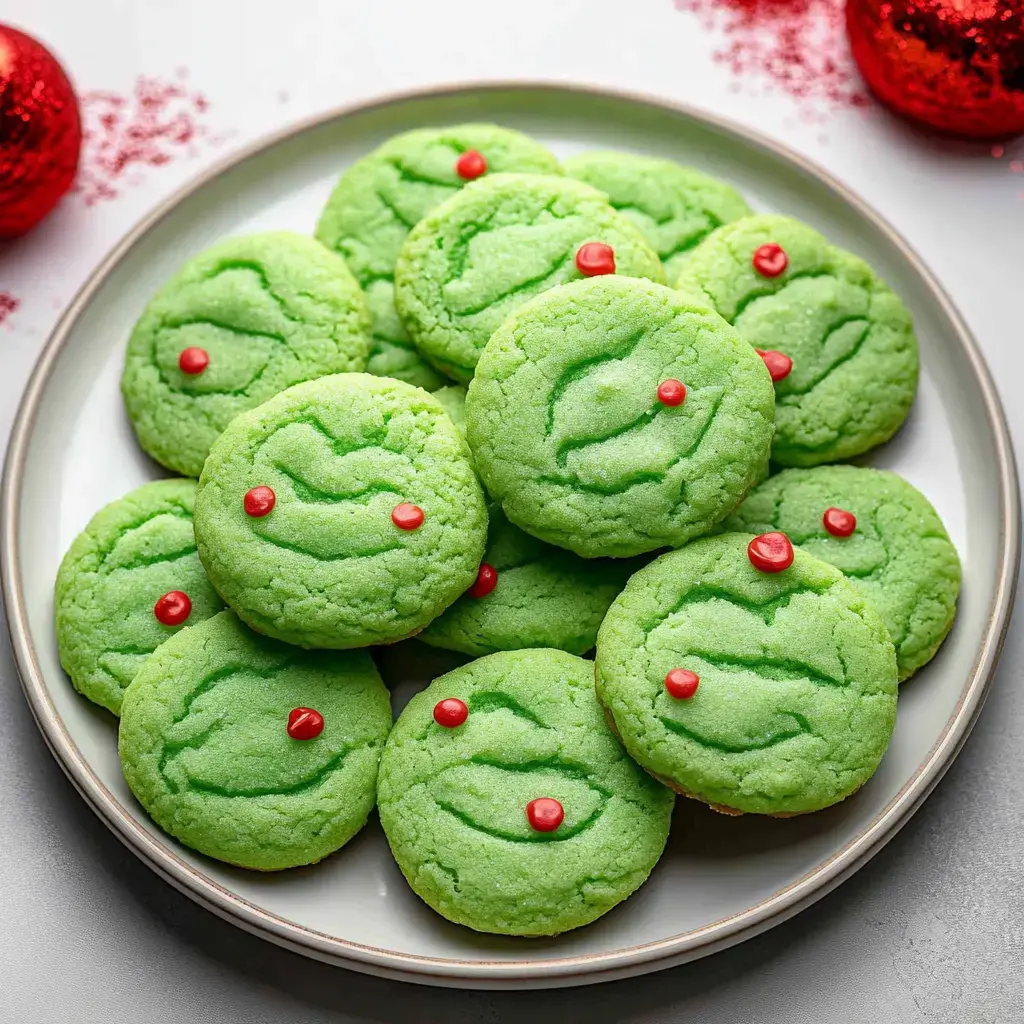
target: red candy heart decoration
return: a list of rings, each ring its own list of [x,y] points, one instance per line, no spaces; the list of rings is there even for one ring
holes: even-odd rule
[[[494,567],[486,563],[482,563],[478,570],[477,580],[469,589],[468,593],[475,598],[482,598],[490,594],[496,588],[498,580],[498,572]]]
[[[787,535],[779,532],[769,532],[753,538],[748,545],[748,557],[753,566],[764,573],[777,573],[783,571],[792,565],[794,558],[794,548]]]
[[[856,530],[856,518],[853,513],[834,507],[828,507],[822,517],[823,525],[827,532],[838,537],[848,537]]]
[[[784,249],[776,243],[767,243],[758,247],[753,254],[752,261],[754,268],[761,276],[773,278],[782,274],[788,268],[788,256]]]
[[[616,266],[614,252],[611,246],[598,242],[591,242],[583,245],[576,251],[575,262],[578,270],[586,277],[601,276],[615,273]]]
[[[295,707],[289,714],[287,726],[287,733],[293,739],[303,741],[314,739],[322,733],[326,724],[321,713],[314,709],[303,707]]]
[[[787,377],[792,370],[793,362],[791,358],[776,350],[766,350],[754,349],[764,362],[770,374],[772,381],[777,383]]]

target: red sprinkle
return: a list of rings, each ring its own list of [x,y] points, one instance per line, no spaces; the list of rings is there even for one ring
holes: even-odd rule
[[[583,245],[578,249],[575,258],[575,262],[578,269],[583,275],[589,277],[614,274],[616,269],[614,251],[611,246],[600,242],[590,242]]]
[[[188,595],[184,592],[175,590],[166,593],[157,600],[154,606],[154,614],[158,621],[165,625],[176,626],[186,622],[192,610],[192,604]]]
[[[264,485],[259,485],[246,492],[243,500],[244,510],[249,517],[260,518],[267,516],[273,509],[276,503],[276,495],[271,487]]]
[[[700,682],[699,677],[696,673],[682,668],[675,668],[668,672],[665,678],[665,687],[670,696],[676,699],[690,700],[697,691]]]
[[[794,549],[787,535],[781,532],[769,532],[753,538],[748,545],[748,556],[751,563],[759,570],[766,573],[778,573],[790,567],[794,559]]]
[[[410,503],[401,503],[392,510],[391,517],[395,525],[402,530],[410,531],[419,528],[424,520],[424,513],[420,507]]]
[[[667,406],[673,407],[681,405],[686,398],[687,390],[684,384],[680,381],[676,379],[666,379],[659,384],[657,391],[658,400],[663,404]]]
[[[829,507],[824,513],[822,518],[823,524],[827,532],[838,537],[849,537],[855,531],[857,523],[855,515],[851,512],[834,507]]]
[[[789,265],[789,258],[786,254],[786,250],[775,242],[766,242],[754,249],[754,255],[750,262],[754,264],[754,269],[763,277],[777,277],[784,272]]]
[[[496,588],[498,580],[498,572],[494,567],[486,563],[482,563],[479,568],[476,582],[470,587],[468,593],[475,598],[482,598],[488,595]]]
[[[454,728],[460,726],[467,720],[469,711],[467,705],[461,700],[457,698],[447,698],[437,703],[433,710],[433,718],[438,725],[447,728]]]
[[[178,364],[181,371],[190,375],[197,375],[202,373],[207,367],[209,363],[209,354],[201,347],[188,347],[181,352],[178,359]]]
[[[754,349],[764,362],[770,374],[772,381],[776,383],[784,379],[791,373],[793,366],[793,360],[783,353],[776,350],[766,350]]]
[[[470,149],[461,154],[456,162],[455,167],[457,173],[463,180],[474,180],[487,172],[487,163],[485,158],[478,150]]]
[[[560,802],[553,798],[547,797],[541,797],[528,802],[526,810],[527,816],[530,826],[535,830],[541,832],[550,832],[556,830],[564,819],[564,811]]]
[[[324,731],[325,721],[321,713],[314,709],[303,707],[295,707],[289,714],[287,726],[287,733],[293,739],[302,741],[314,739]]]

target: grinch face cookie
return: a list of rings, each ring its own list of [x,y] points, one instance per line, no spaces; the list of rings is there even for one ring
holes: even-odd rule
[[[125,696],[119,734],[119,752],[124,773],[132,791],[159,826],[198,852],[242,867],[268,871],[314,863],[343,846],[363,827],[374,804],[379,755],[391,725],[390,699],[369,655],[363,652],[306,652],[257,635],[228,610],[171,638],[144,665]]]
[[[559,651],[536,650],[494,654],[448,673],[413,698],[397,722],[382,757],[378,798],[381,821],[397,863],[416,894],[444,917],[479,931],[526,936],[553,935],[592,922],[641,886],[663,852],[674,796],[635,765],[612,735],[594,695],[592,664]]]
[[[844,799],[871,778],[887,748],[895,722],[897,682],[896,654],[881,620],[862,592],[833,567],[794,547],[783,533],[756,536],[732,533],[702,539],[662,556],[637,573],[612,605],[600,629],[597,644],[597,692],[627,750],[646,769],[681,792],[725,811],[786,815],[818,810]]]
[[[394,308],[393,278],[396,260],[407,234],[429,211],[468,183],[492,173],[511,171],[545,174],[561,174],[556,158],[540,144],[518,132],[488,124],[465,124],[438,128],[423,128],[399,134],[353,165],[340,179],[321,215],[316,231],[317,238],[343,256],[366,292],[372,315],[373,348],[367,368],[373,374],[394,377],[433,391],[444,383],[444,378],[416,352]]]
[[[220,611],[224,605],[208,580],[196,550],[192,518],[196,489],[194,481],[175,479],[148,483],[102,509],[73,542],[59,569],[55,590],[55,624],[60,660],[76,689],[94,702],[119,715],[124,691],[151,652],[185,625],[192,625]]]
[[[780,529],[809,553],[833,565],[860,587],[883,619],[896,648],[900,679],[906,678],[932,658],[953,624],[961,576],[958,556],[939,517],[923,494],[894,473],[850,465],[785,470],[757,487],[726,522],[728,529],[759,533]]]
[[[774,393],[764,363],[725,321],[706,306],[654,282],[605,275],[545,292],[507,319],[489,342],[469,389],[466,408],[467,434],[482,481],[511,521],[536,537],[588,557],[624,557],[682,544],[707,531],[730,512],[763,471],[771,442]]]
[[[691,252],[676,286],[685,293],[702,295],[762,354],[774,380],[777,395],[772,460],[782,466],[809,466],[851,458],[887,441],[904,422],[913,400],[918,379],[918,348],[909,313],[902,302],[863,260],[834,246],[805,224],[776,214],[747,217],[717,230]]]
[[[496,506],[491,506],[488,544],[474,585],[418,636],[429,645],[475,655],[525,648],[557,648],[580,656],[593,648],[601,621],[608,607],[640,564],[640,560],[585,559],[537,540],[511,524]]]
[[[395,271],[396,307],[419,350],[441,371],[459,381],[469,381],[485,344],[504,319],[530,298],[555,286],[584,277],[608,274],[665,280],[659,259],[632,223],[612,208],[603,194],[578,181],[548,175],[491,175],[467,187],[430,213],[412,230],[401,251]]]
[[[256,406],[288,386],[323,375],[364,369],[369,351],[369,315],[362,292],[343,261],[313,239],[284,231],[231,239],[214,246],[189,261],[152,299],[131,334],[121,383],[128,414],[142,448],[159,463],[186,476],[198,477],[213,441],[236,415]]]
[[[714,229],[751,213],[749,206],[734,188],[699,171],[665,160],[623,152],[597,151],[579,154],[562,162],[565,173],[604,192],[614,208],[629,218],[642,232],[662,260],[669,281],[673,283],[681,271],[689,251]]]
[[[394,641],[418,632],[475,582],[486,539],[486,508],[464,439],[436,399],[404,382],[359,373],[326,377],[291,388],[234,421],[213,447],[200,481],[195,514],[199,554],[216,588],[240,617],[259,632],[306,647],[350,648]]]

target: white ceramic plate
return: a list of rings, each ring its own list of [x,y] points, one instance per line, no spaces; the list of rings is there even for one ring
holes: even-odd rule
[[[234,923],[305,954],[373,973],[434,984],[485,987],[583,984],[654,970],[709,953],[778,923],[838,884],[891,838],[940,778],[963,743],[985,698],[1012,602],[1019,545],[1017,484],[1006,424],[982,358],[956,311],[915,255],[868,207],[821,171],[769,141],[694,112],[647,99],[563,86],[511,85],[454,88],[392,98],[306,123],[233,158],[168,201],[116,248],[74,301],[39,360],[14,428],[4,481],[2,551],[4,591],[15,651],[28,700],[54,755],[98,815],[145,862],[188,895]],[[270,875],[240,871],[195,855],[155,829],[131,795],[118,768],[115,720],[74,693],[58,662],[52,625],[52,582],[64,550],[98,507],[161,473],[136,447],[120,401],[118,383],[127,333],[152,293],[187,258],[225,235],[275,227],[310,232],[333,182],[344,168],[398,130],[464,120],[493,121],[527,131],[564,156],[593,146],[636,150],[692,164],[735,184],[757,208],[796,215],[870,261],[905,299],[914,314],[921,342],[923,371],[919,397],[906,427],[869,463],[897,469],[934,501],[961,555],[966,573],[956,627],[937,659],[902,689],[895,739],[878,773],[859,794],[829,811],[797,819],[725,818],[680,799],[669,848],[649,882],[626,903],[589,927],[547,941],[486,937],[441,920],[409,891],[375,821],[343,851],[317,866]],[[438,669],[438,655],[407,644],[383,656],[398,702]]]

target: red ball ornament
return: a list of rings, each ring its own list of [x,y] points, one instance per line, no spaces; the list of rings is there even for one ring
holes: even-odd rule
[[[55,57],[35,39],[8,26],[0,25],[0,238],[11,238],[28,231],[50,212],[72,184],[77,170],[82,140],[80,113],[73,87]]]
[[[997,138],[1024,132],[1024,0],[847,0],[846,19],[851,51],[868,85],[881,101],[901,115],[945,133],[972,138]]]
[[[548,797],[540,797],[529,802],[526,809],[527,817],[530,825],[535,831],[548,832],[556,830],[564,819],[564,809],[558,800]]]
[[[326,724],[321,713],[314,709],[303,707],[295,707],[289,714],[287,725],[287,733],[293,739],[302,741],[314,739],[322,733]]]

